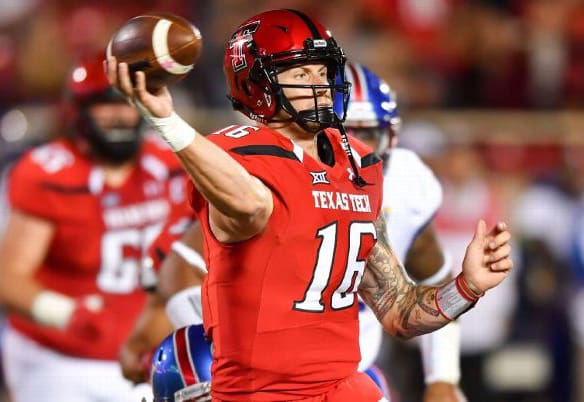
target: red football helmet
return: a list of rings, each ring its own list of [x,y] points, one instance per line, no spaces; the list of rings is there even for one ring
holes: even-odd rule
[[[251,17],[240,25],[225,46],[225,50],[223,66],[229,88],[229,96],[235,110],[239,110],[252,119],[264,122],[275,121],[275,116],[281,108],[291,115],[291,120],[310,131],[318,131],[324,128],[336,125],[337,121],[332,107],[318,107],[316,97],[317,90],[329,89],[332,97],[340,93],[347,104],[350,84],[346,82],[344,75],[345,54],[328,31],[319,22],[296,10],[273,10]],[[326,63],[328,70],[328,85],[284,85],[278,83],[277,73],[288,66],[316,62]],[[307,88],[312,89],[315,103],[314,110],[296,111],[283,94],[282,87]]]
[[[92,153],[99,159],[115,164],[124,162],[134,156],[137,152],[141,143],[141,119],[131,123],[127,122],[120,118],[113,128],[103,129],[99,127],[90,110],[92,105],[101,104],[110,104],[125,103],[124,96],[110,85],[105,74],[103,65],[104,55],[91,55],[83,58],[74,66],[69,75],[67,85],[67,92],[69,108],[72,112],[73,127],[76,135],[86,140],[91,147]]]
[[[81,58],[73,68],[68,78],[68,91],[72,101],[80,105],[95,103],[102,101],[109,102],[124,101],[122,94],[116,91],[109,83],[107,77],[104,72],[103,62],[104,58],[99,55],[92,55]]]

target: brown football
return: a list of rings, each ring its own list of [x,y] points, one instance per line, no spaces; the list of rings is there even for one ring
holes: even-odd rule
[[[172,84],[185,77],[187,73],[191,70],[199,57],[202,49],[202,37],[199,30],[187,20],[179,16],[165,13],[154,13],[135,17],[129,20],[114,33],[107,46],[107,56],[115,56],[118,62],[128,62],[132,78],[135,71],[145,71],[148,89],[155,89]]]

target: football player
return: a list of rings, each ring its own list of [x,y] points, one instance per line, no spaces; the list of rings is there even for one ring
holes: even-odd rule
[[[431,221],[440,204],[441,196],[441,186],[429,168],[411,151],[399,148],[394,149],[401,120],[398,113],[395,95],[384,81],[364,66],[348,63],[346,69],[347,79],[353,83],[345,122],[348,132],[372,146],[385,163],[384,212],[389,223],[388,234],[397,255],[406,262],[407,272],[417,280],[429,284],[439,283],[450,278],[451,268],[436,239]],[[460,401],[462,397],[457,384],[460,377],[459,358],[459,328],[455,321],[443,328],[422,337],[422,350],[427,382],[425,401]],[[192,277],[187,271],[183,275],[185,262],[190,260],[196,269],[204,266],[196,250],[202,250],[200,235],[196,225],[182,236],[182,242],[175,242],[171,259],[165,263],[164,275],[158,283],[162,288],[159,292],[168,300],[170,289],[174,294],[188,287],[190,280],[170,279],[177,276],[173,271],[183,278]],[[381,347],[382,330],[372,311],[360,302],[360,340],[362,359],[358,368],[370,375],[383,390],[387,389],[382,373],[373,365]],[[176,311],[184,312],[181,320],[173,319],[175,328],[197,322],[199,297],[173,297],[169,312],[172,317],[177,317]],[[152,334],[150,330],[155,324],[151,321],[140,330],[136,329],[137,338],[145,338]],[[152,257],[159,265],[159,255],[166,255],[170,245],[160,245]],[[169,225],[169,232],[177,233],[178,223]],[[136,364],[135,372],[139,374],[142,368]],[[336,102],[337,111],[341,113],[341,106]],[[169,234],[163,238],[173,237]],[[195,258],[189,257],[192,252]]]
[[[414,152],[401,148],[395,148],[401,123],[395,94],[383,80],[369,69],[359,64],[346,63],[346,75],[352,86],[345,122],[346,131],[371,146],[384,162],[383,211],[387,224],[387,237],[391,242],[394,252],[404,264],[409,276],[419,282],[429,285],[441,284],[452,277],[450,260],[441,249],[434,232],[432,220],[440,205],[442,197],[441,185],[432,172]],[[443,328],[421,337],[421,343],[426,385],[424,402],[459,402],[463,397],[457,385],[460,379],[459,352],[460,329],[457,322],[451,322]],[[359,367],[377,378],[379,371],[372,367],[381,347],[382,331],[371,309],[363,305],[360,309],[360,339],[362,359]],[[335,106],[337,113],[342,114],[342,105],[336,101]]]
[[[129,334],[135,318],[143,307],[145,296],[140,286],[140,263],[146,248],[159,232],[171,209],[186,203],[185,175],[169,147],[156,137],[144,138],[140,115],[109,83],[103,69],[103,55],[84,58],[71,72],[68,87],[71,134],[31,150],[17,163],[10,175],[8,189],[11,209],[6,229],[0,243],[0,299],[8,311],[9,328],[3,339],[3,346],[6,380],[13,402],[39,401],[58,402],[136,401],[149,393],[149,388],[137,389],[121,375],[117,360],[119,347]]]
[[[349,138],[333,110],[333,95],[341,92],[348,102],[349,85],[344,78],[345,54],[328,31],[314,19],[296,10],[272,10],[252,17],[240,25],[225,46],[224,68],[234,108],[259,121],[261,126],[232,125],[205,137],[174,113],[168,88],[147,92],[145,73],[137,71],[133,85],[128,65],[109,57],[107,68],[110,81],[131,99],[146,119],[172,147],[194,183],[191,204],[203,229],[208,272],[202,291],[203,316],[206,333],[213,345],[212,400],[279,400],[378,401],[384,398],[371,378],[356,371],[360,359],[357,292],[373,310],[386,331],[406,338],[440,328],[472,307],[487,290],[501,282],[513,266],[508,254],[510,234],[502,221],[488,233],[484,221],[480,221],[468,248],[461,275],[441,287],[416,286],[407,276],[387,241],[382,209],[382,161],[360,140]]]

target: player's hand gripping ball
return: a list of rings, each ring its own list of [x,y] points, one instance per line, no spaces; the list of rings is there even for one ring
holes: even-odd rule
[[[148,90],[154,90],[176,82],[185,77],[187,73],[191,70],[199,57],[202,49],[202,37],[199,30],[192,24],[184,18],[172,14],[160,13],[141,15],[129,20],[114,33],[107,47],[107,57],[115,56],[118,62],[127,62],[133,79],[135,71],[141,71],[145,73]]]

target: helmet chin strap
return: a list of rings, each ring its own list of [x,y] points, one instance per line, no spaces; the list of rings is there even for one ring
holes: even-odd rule
[[[350,145],[347,133],[342,123],[339,119],[335,117],[334,122],[335,126],[339,131],[341,135],[342,142],[342,146],[349,160],[352,169],[354,173],[353,183],[359,187],[363,187],[368,184],[360,175],[359,171],[354,158]]]

